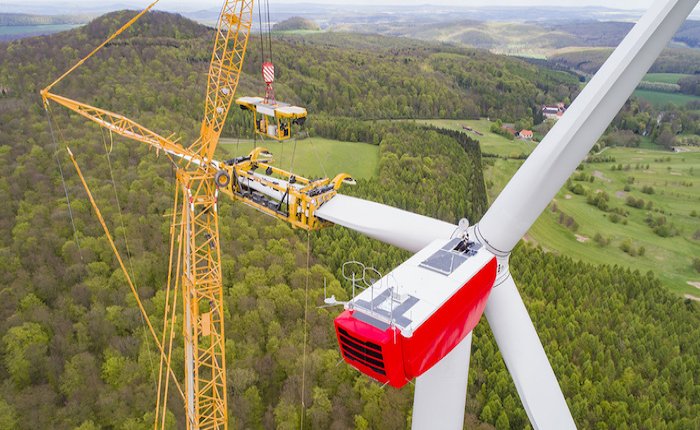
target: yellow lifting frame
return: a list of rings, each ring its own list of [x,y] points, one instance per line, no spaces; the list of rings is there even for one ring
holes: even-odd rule
[[[334,179],[325,178],[314,180],[294,175],[290,172],[278,168],[271,165],[273,161],[267,148],[257,147],[246,157],[232,166],[224,166],[233,180],[228,186],[219,189],[230,197],[269,215],[285,221],[297,228],[309,231],[317,230],[333,225],[316,217],[316,210],[322,205],[334,197],[343,184],[354,184],[354,180],[347,173],[339,174]],[[276,210],[253,200],[246,195],[249,181],[255,182],[284,196],[284,201],[276,200],[280,208],[286,204],[286,210]],[[253,174],[258,168],[263,168],[266,172],[266,176]],[[293,176],[294,184],[288,182]],[[276,181],[275,176],[284,179]]]

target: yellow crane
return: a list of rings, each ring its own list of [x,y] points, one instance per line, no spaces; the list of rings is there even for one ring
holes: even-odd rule
[[[171,243],[170,265],[175,261],[175,287],[182,290],[185,352],[185,368],[184,391],[171,369],[170,362],[177,301],[166,302],[165,319],[162,336],[158,338],[144,309],[140,307],[161,354],[161,377],[158,398],[157,409],[162,410],[161,425],[164,425],[168,382],[172,379],[184,401],[188,430],[224,429],[228,427],[227,411],[225,341],[219,222],[217,207],[219,195],[223,194],[304,230],[314,230],[328,225],[315,216],[316,209],[335,195],[341,184],[355,182],[347,175],[343,174],[331,179],[310,180],[271,166],[271,155],[265,148],[257,148],[248,155],[224,162],[215,161],[214,156],[224,124],[235,96],[244,61],[253,19],[253,0],[229,0],[225,2],[218,22],[209,71],[204,113],[199,138],[187,148],[171,137],[165,137],[122,115],[56,94],[52,89],[155,6],[158,0],[131,19],[106,40],[41,92],[45,108],[49,111],[51,102],[65,107],[115,134],[144,143],[166,154],[176,167],[176,184]],[[111,237],[71,152],[72,159],[110,242]],[[138,302],[138,296],[115,246],[112,246]],[[178,242],[177,258],[173,258],[174,242]],[[168,342],[165,335],[169,326],[170,332]]]

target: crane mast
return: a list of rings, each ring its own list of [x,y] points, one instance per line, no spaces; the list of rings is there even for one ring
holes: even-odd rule
[[[175,218],[184,230],[182,252],[178,260],[182,262],[176,273],[181,273],[184,321],[183,327],[185,348],[185,390],[184,394],[187,430],[228,429],[226,370],[223,299],[217,202],[221,183],[216,181],[220,164],[212,160],[218,141],[235,94],[245,56],[253,15],[253,0],[229,0],[224,3],[217,27],[209,73],[204,115],[199,138],[187,148],[168,137],[164,137],[121,115],[53,93],[54,87],[112,40],[125,31],[159,2],[154,2],[130,20],[94,50],[41,92],[47,111],[51,102],[56,103],[117,134],[146,144],[167,154],[177,167],[176,178],[182,204]]]
[[[124,116],[54,93],[53,88],[156,5],[157,0],[132,18],[112,35],[41,92],[45,107],[51,119],[50,102],[60,105],[111,132],[145,144],[166,155],[176,168],[176,192],[171,244],[175,237],[175,226],[179,226],[181,240],[177,251],[171,248],[171,263],[177,255],[174,273],[182,289],[183,325],[185,371],[184,392],[170,367],[170,349],[165,353],[165,322],[162,342],[156,338],[161,355],[161,365],[167,362],[166,378],[171,375],[185,403],[186,426],[188,430],[228,429],[228,424],[223,292],[219,235],[218,200],[221,194],[287,222],[296,228],[315,230],[331,224],[316,217],[317,208],[335,196],[341,185],[355,183],[348,174],[339,174],[335,178],[307,179],[271,166],[271,154],[264,148],[256,148],[249,155],[222,162],[215,160],[214,156],[224,124],[234,100],[245,56],[253,19],[254,0],[228,0],[224,2],[217,28],[209,71],[203,118],[199,137],[187,148],[171,136],[165,137]],[[241,107],[271,117],[270,121],[277,124],[269,138],[286,141],[291,136],[291,124],[302,125],[306,117],[306,109],[279,103],[271,107],[264,106],[255,98],[248,97],[237,100]],[[162,397],[163,426],[167,404],[167,382],[164,393],[160,392],[156,408],[160,411]],[[173,319],[170,323],[172,344]],[[255,172],[261,167],[265,174]],[[156,413],[155,429],[159,421]]]
[[[199,138],[188,150],[198,155],[203,164],[194,167],[191,162],[177,171],[177,181],[184,195],[181,219],[185,229],[183,284],[185,361],[185,390],[188,430],[224,429],[228,427],[226,385],[226,369],[223,296],[217,203],[220,183],[214,180],[218,170],[212,161],[221,133],[235,94],[244,60],[252,21],[253,0],[230,0],[225,2],[218,23],[208,78],[204,115]]]

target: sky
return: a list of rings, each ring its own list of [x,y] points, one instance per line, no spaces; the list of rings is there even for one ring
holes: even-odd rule
[[[525,7],[542,5],[547,6],[596,6],[617,9],[645,10],[655,1],[661,0],[524,0],[270,0],[271,5],[282,4],[309,3],[331,5],[353,5],[370,4],[374,6],[387,5],[437,5],[469,7],[474,6],[516,6]],[[51,9],[57,8],[63,5],[70,5],[72,10],[78,10],[86,4],[83,0],[0,0],[0,13],[3,12],[3,4],[8,5],[8,9],[26,11],[30,10],[34,13],[41,13],[41,6],[49,5]],[[221,7],[223,0],[161,0],[157,9],[181,12],[192,12]],[[145,7],[152,0],[99,0],[101,4],[135,8]],[[700,15],[700,5],[693,14],[696,20]],[[100,3],[89,3],[94,7]]]
[[[555,2],[545,0],[425,0],[366,0],[366,4],[409,5],[427,4],[444,5],[473,6],[494,6],[498,5],[511,6],[551,5],[564,6],[603,6],[611,8],[630,9],[643,9],[652,4],[653,0],[559,0]],[[161,0],[162,7],[166,7],[170,5],[177,7],[186,7],[190,9],[203,9],[221,5],[223,0]],[[31,5],[36,4],[55,4],[76,3],[76,0],[0,0],[0,13],[3,3],[14,4],[19,3]],[[319,4],[349,4],[348,0],[272,0],[271,3],[301,3],[302,1]],[[147,0],[140,2],[132,0],[109,0],[104,2],[125,3],[140,3],[147,4]],[[353,3],[361,4],[363,1],[354,1]]]

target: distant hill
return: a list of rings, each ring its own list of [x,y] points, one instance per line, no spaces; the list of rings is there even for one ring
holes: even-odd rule
[[[0,428],[41,429],[149,428],[153,423],[155,375],[159,360],[131,298],[64,150],[55,149],[37,92],[86,53],[134,12],[107,15],[79,29],[0,45],[0,87],[10,89],[10,97],[0,97],[0,194],[6,197],[0,208],[0,397]],[[444,117],[464,118],[467,113],[518,117],[531,111],[532,105],[562,98],[579,85],[571,76],[479,50],[376,35],[326,33],[276,36],[273,41],[278,52],[278,97],[309,107],[309,128],[335,130],[346,139],[380,144],[379,179],[362,181],[347,192],[453,221],[463,214],[478,220],[477,196],[484,196],[479,147],[463,135],[419,129],[408,122],[361,121],[345,118]],[[227,337],[230,413],[237,428],[293,428],[299,423],[302,411],[310,429],[405,428],[412,407],[411,390],[383,389],[346,365],[341,365],[331,319],[341,310],[319,309],[325,279],[330,293],[348,297],[335,277],[350,257],[386,270],[405,260],[405,253],[336,227],[308,235],[222,199],[220,208]],[[700,391],[696,389],[700,365],[700,312],[696,304],[671,296],[653,276],[616,267],[593,266],[524,246],[514,252],[512,271],[579,427],[688,429],[700,427]],[[55,88],[58,93],[125,114],[160,133],[176,132],[189,144],[200,126],[213,31],[174,14],[152,13]],[[117,137],[112,148],[96,127],[56,107],[54,114],[61,133],[75,152],[122,250],[128,237],[141,299],[154,321],[162,317],[168,262],[168,236],[174,175],[170,164],[141,145]],[[471,366],[466,429],[527,429],[527,417],[486,324],[477,326]],[[252,36],[238,94],[255,94],[265,89],[260,77],[260,40]],[[185,428],[184,409],[174,393],[167,418],[170,428]],[[61,158],[78,232],[74,239],[62,182],[53,156]],[[250,124],[236,108],[224,131],[228,137]],[[312,240],[310,272],[304,268],[307,240]],[[183,357],[181,338],[174,342],[173,356]],[[178,376],[183,373],[179,359],[173,370]],[[310,402],[300,407],[300,392]]]
[[[484,18],[484,20],[467,19],[423,23],[417,19],[413,19],[338,25],[338,28],[349,31],[367,32],[436,41],[490,50],[495,53],[522,56],[546,57],[563,48],[582,47],[616,47],[633,26],[633,22],[625,22],[587,20],[515,21],[491,21]],[[681,29],[673,40],[678,45],[685,45],[692,48],[700,47],[700,21],[688,21]]]
[[[700,47],[700,21],[687,21],[681,28],[676,35],[674,39],[679,42],[684,43],[690,47],[696,48]]]
[[[700,50],[685,48],[675,48],[664,50],[659,58],[652,67],[650,72],[659,73],[700,74]],[[565,67],[582,71],[591,74],[595,73],[602,65],[612,52],[612,48],[592,48],[588,49],[573,50],[554,55],[550,58],[550,62]]]
[[[94,16],[86,14],[78,15],[40,15],[26,14],[0,13],[0,26],[29,26],[52,25],[75,24],[84,24],[94,17]]]
[[[302,17],[296,16],[287,19],[274,25],[273,30],[276,31],[289,31],[312,30],[310,31],[320,30],[319,25],[315,21]]]
[[[42,15],[28,14],[0,13],[0,42],[4,41],[8,41],[30,37],[46,35],[68,30],[77,26],[84,24],[90,20],[92,16],[88,14],[74,15]]]

